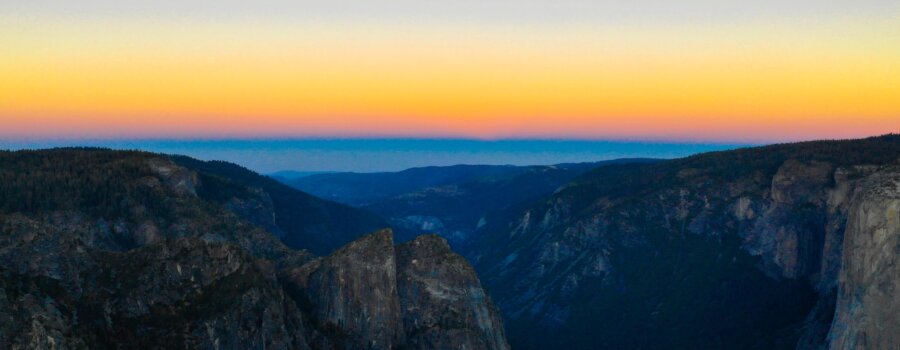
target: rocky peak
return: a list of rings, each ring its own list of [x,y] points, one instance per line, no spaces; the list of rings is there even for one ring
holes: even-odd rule
[[[388,230],[382,230],[362,237],[339,249],[330,255],[291,271],[288,282],[298,293],[294,295],[300,302],[301,307],[307,312],[317,332],[314,338],[332,340],[339,348],[371,349],[390,349],[401,341],[402,329],[396,279],[396,268],[392,232]]]
[[[392,230],[382,230],[360,238],[329,255],[283,273],[281,279],[303,310],[307,311],[312,325],[309,338],[338,348],[373,349],[407,348],[416,349],[508,349],[499,315],[477,279],[474,269],[460,256],[452,252],[446,240],[435,235],[422,236],[410,242],[394,247]]]
[[[397,247],[399,293],[403,315],[403,325],[407,335],[406,344],[412,348],[433,349],[508,349],[501,321],[490,299],[482,288],[474,270],[466,260],[452,251],[446,240],[436,235],[424,235]]]

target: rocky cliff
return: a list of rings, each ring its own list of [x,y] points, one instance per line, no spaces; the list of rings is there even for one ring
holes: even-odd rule
[[[897,341],[900,292],[895,288],[898,277],[896,185],[900,178],[896,165],[900,159],[900,136],[891,135],[869,139],[788,144],[711,153],[655,164],[621,165],[600,168],[572,182],[533,206],[488,217],[469,254],[505,316],[512,345],[518,348],[545,348],[553,346],[572,348],[838,348],[891,349],[900,346]]]
[[[281,279],[311,321],[312,339],[338,348],[355,349],[508,349],[499,315],[479,283],[474,270],[465,259],[451,251],[446,241],[436,236],[423,236],[395,248],[391,231],[383,230],[364,237],[336,251],[332,254],[284,272]]]
[[[829,349],[888,349],[900,347],[900,167],[895,166],[880,170],[869,176],[858,186],[851,201],[843,247],[842,266],[838,279],[837,306],[828,339]]]
[[[296,349],[480,348],[507,349],[499,318],[468,263],[431,238],[422,238],[423,245],[395,247],[390,230],[362,237],[321,259],[306,251],[290,249],[265,228],[274,221],[250,220],[247,215],[267,211],[266,205],[279,205],[243,180],[192,170],[166,156],[135,152],[69,149],[48,151],[0,152],[0,287],[0,348],[25,349],[113,348]],[[461,293],[472,297],[430,298],[411,297],[405,279],[409,269],[399,256],[419,256],[420,268],[453,296]],[[463,322],[455,315],[478,316],[478,322]],[[427,332],[420,332],[416,325],[427,325]],[[236,207],[237,202],[253,204]]]
[[[406,331],[407,348],[447,349],[507,349],[502,323],[489,297],[482,288],[475,271],[463,257],[453,252],[445,239],[435,235],[424,235],[397,247],[398,279],[398,291],[403,318],[403,326]]]

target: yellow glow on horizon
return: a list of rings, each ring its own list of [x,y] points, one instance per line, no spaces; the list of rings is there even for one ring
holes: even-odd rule
[[[446,135],[480,137],[537,136],[685,138],[706,139],[762,139],[857,136],[900,131],[900,32],[898,21],[847,18],[798,24],[774,21],[695,25],[544,25],[364,22],[360,23],[296,23],[237,20],[222,21],[76,20],[56,18],[0,18],[0,119],[3,123],[0,134],[188,135]]]

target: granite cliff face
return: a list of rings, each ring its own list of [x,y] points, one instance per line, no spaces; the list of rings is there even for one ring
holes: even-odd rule
[[[397,272],[392,235],[390,231],[381,231],[361,238],[339,249],[330,255],[290,270],[281,278],[290,288],[292,295],[311,320],[315,331],[314,339],[320,339],[324,342],[333,343],[334,347],[350,349],[390,349],[403,342],[403,334],[396,280]]]
[[[266,229],[266,221],[248,219],[279,205],[243,181],[192,169],[166,156],[135,152],[70,149],[45,151],[0,152],[0,284],[0,348],[21,349],[115,348],[294,349],[430,348],[404,329],[405,319],[441,320],[430,323],[431,339],[439,339],[440,344],[473,344],[469,348],[507,348],[500,321],[468,263],[452,252],[428,247],[402,248],[406,253],[423,257],[425,271],[460,271],[441,283],[452,291],[464,290],[480,296],[467,299],[405,299],[398,279],[407,269],[398,260],[390,230],[364,236],[324,258],[288,247]],[[454,310],[463,315],[480,315],[487,323],[453,323],[432,314],[433,310]],[[327,211],[331,204],[316,207]]]
[[[475,271],[463,257],[453,252],[445,239],[435,235],[424,235],[397,247],[398,281],[398,291],[406,336],[407,348],[448,349],[508,349],[501,320],[489,297],[482,288]]]
[[[890,135],[861,140],[798,143],[711,153],[661,163],[602,167],[575,180],[530,208],[489,216],[468,253],[504,314],[512,344],[516,348],[545,348],[556,345],[571,348],[848,348],[889,349],[898,347],[898,293],[896,183],[900,178],[895,166],[900,160],[900,136]]]
[[[357,349],[508,349],[499,315],[479,283],[474,270],[465,259],[451,251],[446,241],[436,236],[422,236],[395,248],[391,230],[382,230],[359,239],[327,256],[284,272],[281,278],[293,297],[309,317],[312,325],[312,338],[338,348]]]
[[[829,349],[887,349],[900,347],[900,167],[894,166],[876,172],[865,179],[856,190],[851,202],[843,249],[842,268],[838,277],[837,306],[828,339]]]

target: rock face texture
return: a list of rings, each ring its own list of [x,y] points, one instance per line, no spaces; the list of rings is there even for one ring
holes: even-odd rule
[[[292,285],[296,296],[314,323],[316,330],[326,337],[336,338],[336,347],[351,349],[357,348],[390,349],[403,341],[403,335],[397,286],[397,273],[392,233],[387,229],[365,236],[339,249],[330,255],[312,262],[293,270],[286,279],[286,283]]]
[[[500,321],[467,261],[447,250],[433,250],[427,247],[403,250],[428,262],[423,269],[438,271],[448,266],[460,274],[447,274],[446,288],[470,292],[480,297],[465,299],[408,299],[401,297],[397,249],[389,229],[359,238],[321,259],[306,251],[290,249],[265,228],[280,221],[247,218],[274,209],[279,204],[242,180],[195,171],[160,155],[87,149],[69,149],[44,151],[0,152],[0,349],[122,349],[378,349],[455,347],[458,343],[472,349],[507,349]],[[440,339],[435,347],[419,342],[417,335],[407,333],[404,323],[407,318],[432,320],[441,318],[419,310],[453,310],[462,315],[478,315],[488,323],[430,322],[428,339]],[[320,218],[304,222],[325,222]]]
[[[296,341],[287,328],[293,321],[285,310],[285,299],[270,264],[253,258],[247,251],[234,244],[199,238],[181,238],[162,241],[126,251],[102,249],[85,243],[82,228],[61,229],[17,215],[0,217],[3,226],[2,277],[0,296],[0,316],[8,321],[0,322],[0,342],[14,348],[100,348],[130,346],[142,348],[228,348],[263,347],[287,348]]]
[[[408,348],[447,349],[508,349],[501,321],[490,299],[482,288],[474,270],[464,258],[453,252],[445,239],[435,235],[423,235],[397,248],[399,274],[398,279],[399,293]]]
[[[77,323],[90,322],[83,326],[84,332],[92,335],[87,343],[95,341],[106,346],[117,347],[126,344],[140,348],[288,348],[296,341],[303,341],[288,329],[294,321],[270,265],[257,261],[237,246],[194,239],[181,239],[148,246],[124,253],[97,253],[99,264],[99,275],[95,277],[96,285],[75,304],[79,310]]]
[[[281,279],[311,321],[310,339],[332,347],[350,349],[508,349],[499,314],[482,288],[473,269],[464,258],[452,252],[445,240],[436,236],[422,236],[398,247],[394,246],[391,230],[383,230],[358,239],[329,255],[283,273]]]
[[[797,143],[710,153],[660,163],[599,167],[531,206],[488,216],[466,254],[472,261],[504,315],[511,346],[519,349],[561,347],[574,349],[665,348],[893,349],[900,347],[897,339],[900,295],[898,267],[897,165],[900,160],[900,135],[891,135],[859,140]]]
[[[844,242],[843,266],[839,278],[837,306],[828,341],[830,349],[890,349],[900,346],[900,166],[879,171],[863,180],[852,201]]]

